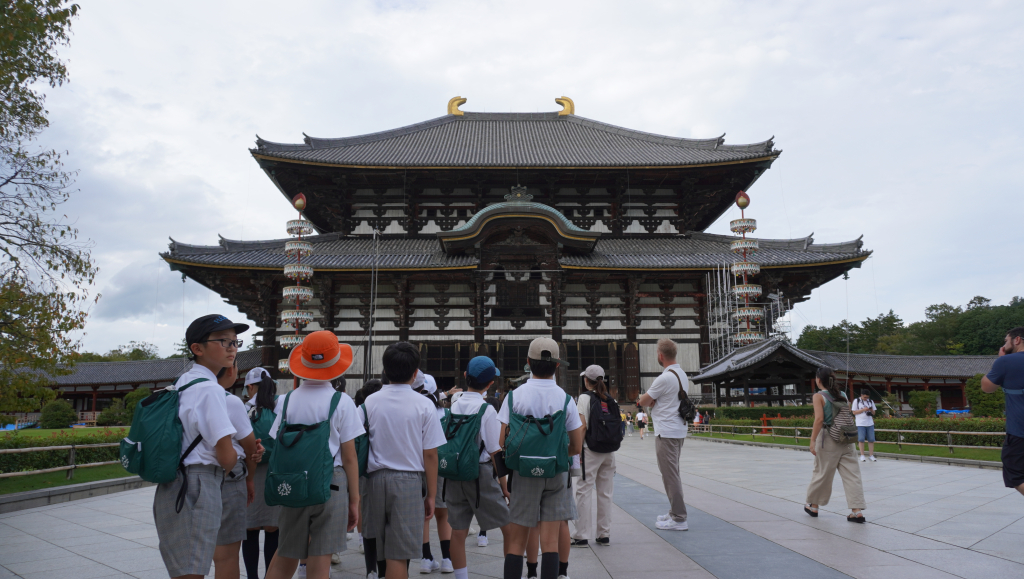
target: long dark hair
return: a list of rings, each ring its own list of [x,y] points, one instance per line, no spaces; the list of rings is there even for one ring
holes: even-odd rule
[[[382,381],[378,379],[371,379],[366,381],[356,393],[354,400],[355,405],[358,406],[362,405],[371,394],[375,393],[381,389],[383,385]]]
[[[816,377],[826,389],[834,400],[840,400],[845,399],[836,381],[835,373],[832,369],[821,367],[816,371]]]
[[[608,396],[608,390],[603,377],[599,377],[595,380],[592,380],[588,377],[584,376],[584,380],[585,386],[589,392],[593,392],[602,400],[607,400]]]
[[[256,383],[258,387],[255,406],[257,408],[266,408],[272,411],[275,409],[276,382],[267,375],[265,373],[261,378],[260,382]]]

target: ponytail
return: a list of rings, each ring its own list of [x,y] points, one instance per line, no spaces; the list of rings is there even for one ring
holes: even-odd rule
[[[608,390],[603,377],[599,377],[595,380],[592,380],[585,376],[584,379],[587,389],[597,395],[600,400],[608,400]]]
[[[829,393],[834,400],[838,400],[845,399],[836,381],[835,373],[833,370],[822,367],[816,371],[816,377]]]

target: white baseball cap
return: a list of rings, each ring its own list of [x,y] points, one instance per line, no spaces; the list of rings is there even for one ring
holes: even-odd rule
[[[247,373],[245,378],[244,385],[248,386],[247,385],[260,382],[264,375],[270,377],[269,372],[265,369],[261,367],[256,367],[258,368],[254,368]]]
[[[410,385],[413,390],[417,390],[424,387],[425,381],[425,375],[421,370],[417,370],[412,383]]]
[[[425,391],[429,394],[433,395],[437,391],[437,387],[435,378],[431,375],[427,375],[423,374],[424,378],[423,386]]]
[[[584,376],[588,378],[592,381],[596,381],[597,379],[605,376],[605,371],[601,366],[597,365],[590,365],[582,372],[581,372],[580,376]]]

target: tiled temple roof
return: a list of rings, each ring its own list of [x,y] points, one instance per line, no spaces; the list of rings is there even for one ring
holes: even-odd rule
[[[179,358],[161,360],[77,363],[73,368],[73,373],[52,378],[52,383],[58,386],[85,386],[156,383],[172,381],[193,367],[194,362]],[[236,358],[240,376],[261,364],[261,350],[244,350],[239,352]]]

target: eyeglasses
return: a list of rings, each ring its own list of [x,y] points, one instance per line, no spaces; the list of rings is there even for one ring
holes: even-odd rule
[[[223,348],[227,349],[233,347],[240,349],[243,345],[243,340],[237,340],[217,339],[211,339],[203,341],[204,343],[213,342],[218,342]]]

